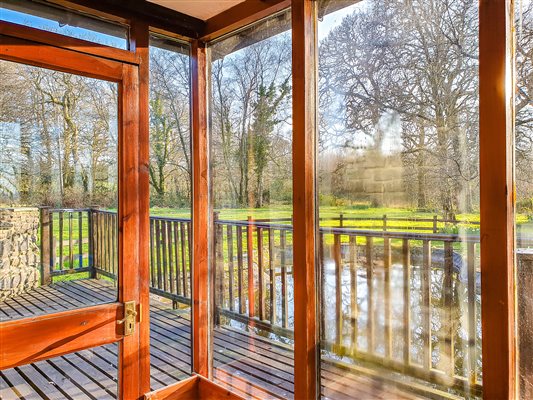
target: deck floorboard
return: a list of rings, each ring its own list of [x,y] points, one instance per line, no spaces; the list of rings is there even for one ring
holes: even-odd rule
[[[35,399],[60,400],[65,399],[83,400],[110,399],[116,398],[117,360],[118,345],[115,343],[11,369],[0,371],[0,400]],[[235,392],[249,398],[276,399],[292,398],[293,392],[293,352],[289,346],[277,344],[269,339],[231,327],[220,327],[215,329],[214,344],[214,377],[218,382],[231,387]],[[191,359],[190,340],[190,319],[186,310],[173,310],[171,305],[154,296],[150,301],[151,373],[151,388],[156,389],[176,382],[189,375]],[[87,280],[65,281],[38,288],[12,299],[0,303],[0,321],[115,301],[117,289],[107,280],[89,279]],[[413,399],[418,398],[372,378],[350,373],[333,365],[322,364],[322,392],[326,398],[343,399]]]

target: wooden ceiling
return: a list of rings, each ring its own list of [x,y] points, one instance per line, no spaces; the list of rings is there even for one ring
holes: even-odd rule
[[[210,18],[225,11],[234,6],[245,1],[246,0],[148,0],[151,2],[173,10],[205,21]]]

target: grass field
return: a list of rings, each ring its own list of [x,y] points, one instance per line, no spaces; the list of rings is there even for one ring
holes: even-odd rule
[[[387,225],[391,230],[395,227],[404,227],[411,232],[428,232],[428,229],[416,229],[417,227],[432,228],[433,222],[410,221],[409,219],[432,219],[436,214],[440,220],[442,217],[436,213],[403,208],[375,208],[359,206],[337,207],[327,206],[329,207],[320,207],[320,226],[339,226],[339,217],[341,213],[345,219],[343,227],[356,227],[360,229],[383,230],[383,221],[364,220],[350,221],[350,218],[382,219],[385,214],[389,218],[401,218],[406,220],[398,221],[387,221]],[[254,219],[290,219],[292,215],[292,208],[288,206],[277,206],[273,208],[255,209],[251,208],[231,209],[219,209],[219,219],[226,220],[246,220],[250,216]],[[150,211],[151,216],[188,219],[192,216],[190,209],[177,209],[153,207]],[[457,214],[456,219],[467,223],[458,225],[466,228],[467,232],[474,234],[479,233],[479,225],[480,218],[479,214],[472,213],[468,214]],[[517,224],[523,225],[523,232],[529,235],[533,235],[533,215],[521,214],[517,216]],[[54,214],[53,232],[55,236],[59,238],[59,214]],[[443,223],[438,223],[440,233],[456,233],[453,228]],[[66,213],[63,225],[64,238],[68,237],[70,226]],[[77,213],[73,215],[72,230],[76,236],[79,229]],[[88,231],[86,213],[82,220],[82,235],[86,238]]]

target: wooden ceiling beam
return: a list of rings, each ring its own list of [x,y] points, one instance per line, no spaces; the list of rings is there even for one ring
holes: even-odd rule
[[[203,34],[200,38],[203,41],[209,41],[241,28],[289,7],[292,1],[288,0],[246,0],[215,16],[207,20]]]
[[[92,15],[103,17],[110,15],[116,17],[120,20],[126,21],[141,20],[150,26],[162,30],[174,33],[184,38],[195,39],[202,35],[206,28],[206,22],[202,20],[144,0],[131,0],[127,2],[120,0],[101,0],[97,1],[89,0],[44,0],[48,3],[57,5]]]

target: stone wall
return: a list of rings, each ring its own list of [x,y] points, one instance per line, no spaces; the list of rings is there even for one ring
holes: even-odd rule
[[[40,259],[39,248],[37,244],[39,224],[39,210],[36,208],[0,208],[0,302],[9,297],[15,296],[35,287],[39,284],[40,276],[39,272],[40,268]]]
[[[407,194],[404,183],[404,167],[399,153],[397,154],[386,155],[379,151],[375,150],[367,150],[362,155],[343,161],[344,166],[340,169],[334,165],[335,173],[331,172],[333,176],[330,184],[334,194],[340,197],[349,197],[353,200],[358,200],[369,201],[375,206],[402,206],[408,204]]]

